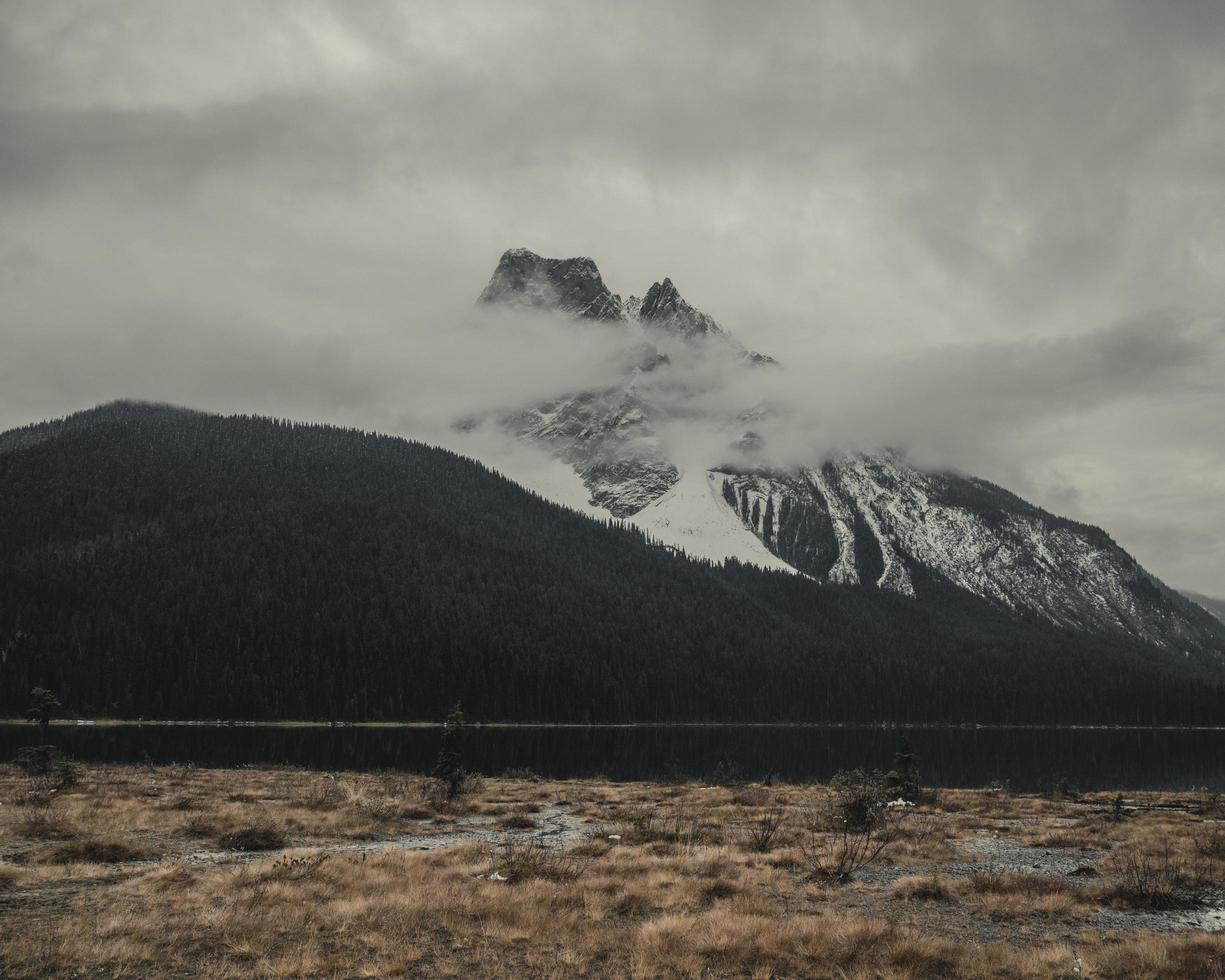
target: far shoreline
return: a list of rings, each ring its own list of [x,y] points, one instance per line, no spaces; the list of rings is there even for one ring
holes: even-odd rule
[[[1156,724],[1058,723],[918,722],[709,722],[705,721],[645,722],[520,722],[467,720],[465,725],[472,728],[509,729],[790,729],[835,730],[1059,731],[1225,732],[1225,726]],[[50,721],[49,726],[59,728],[94,727],[293,728],[326,729],[441,729],[444,723],[436,721],[365,721],[289,720],[188,719],[57,718]],[[20,717],[0,718],[0,727],[35,727],[35,723]]]

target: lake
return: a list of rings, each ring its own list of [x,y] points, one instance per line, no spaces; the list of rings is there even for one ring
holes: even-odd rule
[[[581,727],[531,726],[471,726],[465,732],[465,762],[470,769],[492,775],[519,767],[552,777],[602,776],[619,780],[711,777],[720,766],[755,780],[772,773],[788,781],[824,780],[838,770],[857,767],[888,769],[904,733],[920,758],[920,776],[927,785],[973,787],[1002,783],[1017,791],[1043,790],[1062,778],[1081,790],[1205,789],[1225,792],[1225,730],[946,728],[906,728],[690,725]],[[80,761],[190,762],[201,766],[288,765],[327,770],[429,770],[438,750],[440,730],[429,727],[369,727],[145,724],[53,725],[50,739]],[[0,724],[0,759],[11,759],[18,748],[41,741],[32,725]]]

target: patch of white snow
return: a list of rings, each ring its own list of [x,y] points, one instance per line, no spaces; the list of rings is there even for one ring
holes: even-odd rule
[[[745,526],[722,498],[720,473],[691,468],[682,473],[680,480],[669,491],[627,520],[665,545],[683,550],[690,557],[717,562],[733,558],[765,568],[798,574],[797,570],[777,557]]]

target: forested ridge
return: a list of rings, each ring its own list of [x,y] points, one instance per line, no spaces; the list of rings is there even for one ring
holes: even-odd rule
[[[33,686],[51,686],[74,712],[135,717],[377,720],[434,718],[458,699],[476,719],[536,721],[867,721],[1219,723],[1225,692],[1215,670],[1162,651],[1015,621],[951,587],[926,604],[869,588],[822,586],[803,578],[737,564],[713,568],[652,545],[639,531],[596,522],[544,501],[471,460],[415,442],[351,430],[249,417],[223,417],[140,403],[115,403],[62,420],[0,434],[0,710],[17,714]]]

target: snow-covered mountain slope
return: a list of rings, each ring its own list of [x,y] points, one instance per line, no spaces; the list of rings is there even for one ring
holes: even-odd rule
[[[793,566],[823,580],[874,585],[907,595],[922,594],[915,578],[933,574],[953,585],[1015,613],[1039,616],[1058,625],[1092,631],[1117,630],[1163,645],[1196,649],[1218,643],[1218,631],[1192,603],[1162,585],[1100,529],[1056,517],[985,481],[946,473],[924,473],[894,453],[847,454],[828,459],[820,468],[787,475],[743,473],[720,473],[723,496],[737,511],[746,527]]]
[[[497,421],[504,431],[569,464],[588,490],[590,507],[634,522],[666,544],[711,561],[729,557],[802,573],[820,581],[884,589],[924,601],[955,587],[1021,617],[1100,634],[1122,633],[1173,650],[1225,654],[1225,625],[1148,573],[1101,529],[1057,517],[983,480],[952,473],[921,471],[896,452],[841,452],[804,466],[771,464],[751,426],[771,408],[721,403],[719,384],[738,372],[757,372],[774,360],[748,351],[713,319],[684,301],[669,278],[624,303],[605,284],[591,258],[547,259],[520,248],[504,253],[480,302],[559,311],[607,330],[625,331],[627,353],[619,383],[597,391],[580,391],[508,412]],[[684,444],[696,418],[719,437],[695,466],[695,446]]]
[[[725,503],[721,496],[719,474],[696,468],[685,471],[669,490],[628,519],[658,542],[682,551],[690,557],[717,562],[732,558],[766,568],[792,572],[797,570],[771,552]]]

